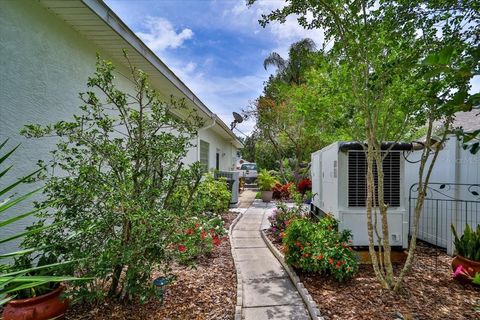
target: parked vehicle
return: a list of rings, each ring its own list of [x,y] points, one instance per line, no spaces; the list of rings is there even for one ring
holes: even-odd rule
[[[251,183],[255,181],[256,181],[258,174],[257,167],[256,163],[243,163],[240,167],[241,172],[240,176],[243,177],[246,183]]]

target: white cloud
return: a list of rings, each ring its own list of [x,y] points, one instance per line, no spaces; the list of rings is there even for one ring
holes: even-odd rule
[[[146,43],[148,47],[154,51],[159,52],[163,51],[168,48],[177,48],[183,44],[187,40],[192,38],[194,34],[192,30],[188,28],[186,28],[177,33],[177,32],[171,22],[164,18],[158,17],[147,17],[142,25],[148,30],[145,32],[137,32],[136,34]]]
[[[263,0],[256,1],[253,6],[247,7],[244,0],[239,0],[231,7],[223,12],[223,17],[232,24],[239,30],[247,30],[255,35],[261,32],[269,32],[277,44],[277,48],[274,50],[284,57],[287,55],[289,46],[294,42],[298,41],[305,38],[311,38],[320,48],[324,41],[324,32],[320,29],[306,29],[299,25],[297,20],[298,16],[292,15],[287,17],[285,23],[270,22],[264,30],[259,24],[257,20],[261,19],[262,14],[267,14],[274,10],[279,9],[285,4],[281,1]],[[306,17],[308,21],[314,18],[312,14],[308,13]]]

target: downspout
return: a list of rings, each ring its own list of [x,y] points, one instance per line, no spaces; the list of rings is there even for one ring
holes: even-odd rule
[[[216,121],[217,117],[216,114],[212,114],[211,117],[212,121],[213,120],[211,124],[210,124],[205,127],[203,127],[199,130],[199,133],[200,133],[200,130],[207,130],[211,128],[216,125]],[[200,134],[199,134],[197,134],[197,161],[200,161]]]
[[[460,143],[455,136],[454,146],[454,183],[456,184],[454,188],[454,198],[458,200],[460,197],[460,186],[458,186],[459,181],[460,177],[461,161],[461,152]],[[455,201],[455,207],[454,212],[451,212],[452,217],[450,222],[455,226],[459,233],[463,234],[463,230],[459,230],[458,227],[462,225],[458,220],[461,219],[461,215],[459,215],[459,201]],[[450,232],[448,237],[451,241],[447,241],[447,254],[453,256],[454,250],[455,248],[453,242],[452,234]],[[450,139],[454,139],[451,136]]]

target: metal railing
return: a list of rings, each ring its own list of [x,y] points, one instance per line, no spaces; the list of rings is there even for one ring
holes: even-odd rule
[[[475,229],[480,222],[480,184],[463,184],[434,182],[428,184],[427,191],[419,222],[417,238],[447,252],[450,256],[454,253],[453,238],[450,225],[454,225],[459,235],[463,234],[466,225],[468,224]],[[418,184],[414,184],[410,187],[409,194],[409,237],[411,234],[415,213],[415,209],[418,198]]]

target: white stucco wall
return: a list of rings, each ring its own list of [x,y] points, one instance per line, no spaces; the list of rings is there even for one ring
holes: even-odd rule
[[[0,1],[0,140],[10,138],[9,147],[21,143],[20,147],[9,161],[15,165],[6,178],[2,178],[2,185],[35,170],[37,160],[50,160],[49,151],[55,147],[55,139],[26,139],[18,134],[22,126],[28,123],[48,124],[61,120],[70,120],[74,113],[79,113],[78,106],[82,103],[78,98],[78,93],[87,90],[86,83],[88,76],[92,75],[95,69],[96,53],[100,53],[103,58],[112,60],[109,56],[40,4],[33,1]],[[211,167],[215,167],[215,151],[217,147],[227,155],[221,158],[222,169],[226,169],[231,161],[228,157],[230,145],[212,130],[203,130],[200,134],[205,140],[211,143]],[[128,75],[128,71],[117,61],[113,61],[118,68],[117,81],[122,89],[131,88],[132,83],[123,75]],[[31,224],[31,219],[26,219],[5,230],[3,227],[1,238],[17,232]],[[15,206],[15,211],[7,211],[6,217],[31,209],[31,201]],[[187,164],[197,161],[197,149],[193,148],[185,159]],[[21,194],[32,189],[36,186],[30,185],[16,189]],[[0,246],[0,253],[12,249],[12,244]]]

